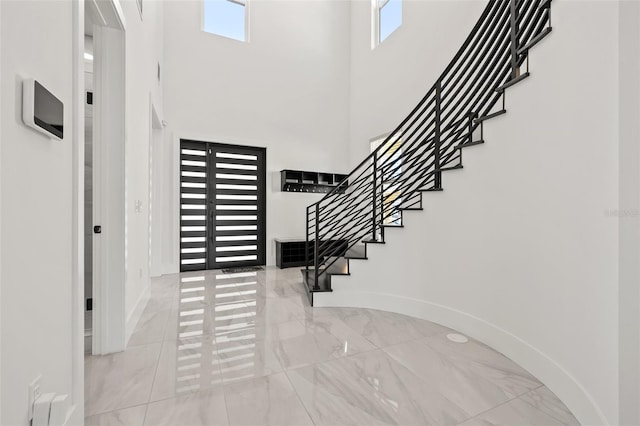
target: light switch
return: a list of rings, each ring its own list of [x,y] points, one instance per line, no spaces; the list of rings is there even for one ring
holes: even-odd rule
[[[68,410],[68,403],[69,399],[67,394],[63,395],[59,395],[54,398],[51,404],[50,414],[49,419],[49,426],[64,426],[66,422]]]
[[[36,400],[33,407],[33,415],[32,426],[48,426],[49,422],[50,411],[52,402],[55,397],[55,393],[46,393],[40,395]]]

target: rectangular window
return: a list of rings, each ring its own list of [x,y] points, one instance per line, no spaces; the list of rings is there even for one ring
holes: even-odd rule
[[[402,24],[402,0],[373,0],[374,16],[374,26],[372,47],[375,47],[382,42]]]
[[[203,0],[203,31],[241,41],[248,41],[248,15],[247,0]]]

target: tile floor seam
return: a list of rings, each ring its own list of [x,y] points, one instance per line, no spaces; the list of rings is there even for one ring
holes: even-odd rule
[[[289,376],[287,371],[284,371],[286,377],[289,384],[293,390],[297,397],[299,402],[304,409],[307,414],[307,415],[314,426],[317,424],[309,411],[309,410],[299,394],[297,389],[294,385]]]
[[[519,398],[538,389],[545,386],[544,383],[540,382],[536,377],[532,375],[526,370],[523,371],[525,371],[536,381],[540,384],[534,388],[530,388],[525,390],[521,393],[514,393],[515,397],[515,398]]]
[[[363,336],[362,336],[352,329],[349,330],[353,332],[353,334],[354,334],[364,339],[373,346],[378,347],[375,343],[371,342],[370,340]],[[339,336],[329,330],[330,331],[324,331],[339,340],[344,340]],[[305,318],[303,319],[299,319],[299,320],[304,328],[308,327],[305,321],[308,319]],[[343,324],[345,323],[342,321],[337,317],[329,317],[331,318],[339,321]],[[318,321],[322,321],[321,317]]]
[[[505,391],[508,396],[513,396],[514,398],[518,398],[528,393],[538,389],[546,385],[539,380],[539,379],[523,367],[518,364],[514,363],[514,364],[528,375],[531,379],[535,380],[539,384],[535,387],[525,389],[522,393],[512,393],[508,391]],[[428,342],[424,341],[427,338],[414,340],[427,347],[448,359],[451,357],[447,354],[442,352],[436,348],[432,347]],[[477,340],[470,338],[469,342],[475,342],[481,345],[498,354],[505,359],[510,360],[508,361],[513,362],[509,357]]]
[[[157,358],[155,367],[154,374],[151,386],[149,390],[149,394],[147,400],[147,404],[151,403],[151,399],[153,392],[153,388],[154,388],[158,372],[159,365],[163,350],[164,350],[165,342],[163,341],[160,346],[160,350]],[[146,413],[145,411],[145,415],[146,417]]]
[[[499,407],[507,404],[517,399],[518,399],[518,397],[514,397],[502,402],[502,403],[498,404],[478,413],[466,419],[461,422],[457,423],[458,425],[470,420],[475,419],[487,413],[488,412],[493,410]]]
[[[546,385],[542,385],[518,397],[521,401],[527,404],[537,410],[542,412],[560,423],[564,425],[568,424],[566,423],[561,419],[555,416],[555,413],[544,411],[534,405],[528,401],[524,399],[522,399],[522,396],[524,396],[530,393],[532,393],[540,389]],[[575,415],[565,406],[566,412],[570,413],[575,419]]]
[[[285,372],[307,367],[314,366],[324,363],[328,362],[347,358],[372,352],[378,350],[382,349],[378,347],[374,347],[374,348],[363,351],[342,356],[328,358],[328,359],[316,361],[306,364],[293,366],[289,367],[285,367],[281,364],[283,368],[282,372]],[[268,376],[278,373],[274,372],[267,375]]]
[[[110,409],[106,411],[97,412],[85,417],[89,417],[100,416],[118,411],[130,409],[137,407],[138,407],[149,404],[145,402],[146,403],[141,403],[133,405],[127,405],[113,409]]]
[[[217,365],[217,369],[220,379],[220,387],[224,388],[224,383],[224,379],[222,371],[221,359],[220,358],[218,345],[215,335],[213,335],[213,342],[212,342],[215,352],[215,360]],[[225,405],[226,403],[226,398],[225,400]]]
[[[227,420],[227,425],[231,425],[231,420],[230,413],[228,405],[227,396],[227,389],[225,389],[224,381],[222,379],[222,384],[221,388],[225,405],[225,409]]]
[[[119,411],[124,410],[135,408],[148,405],[146,404],[148,403],[142,403],[138,404],[121,408],[117,408],[115,409],[102,412],[89,415],[90,416],[85,416],[85,419],[97,416],[100,416],[112,413]]]
[[[146,426],[147,415],[149,408],[149,403],[147,403],[145,408],[145,412],[143,417],[142,426]]]
[[[537,387],[525,390],[523,393],[515,395],[509,392],[505,392],[504,394],[507,399],[496,405],[486,409],[478,413],[472,415],[459,423],[464,423],[464,422],[477,417],[502,405],[506,404],[540,388],[545,385],[542,384]],[[405,368],[418,380],[428,385],[430,384],[430,382],[416,374],[406,363],[401,360],[394,357],[382,348],[380,350],[390,359],[396,362]],[[410,342],[404,342],[388,347],[399,346]]]
[[[434,334],[428,335],[423,335],[419,330],[418,333],[422,335],[418,337],[393,343],[386,345],[379,345],[360,333],[360,332],[350,325],[340,317],[334,314],[328,314],[343,323],[357,335],[365,339],[370,343],[375,346],[381,349],[391,346],[404,343],[441,335],[445,335],[456,330],[450,330],[438,332]],[[407,315],[401,314],[397,314],[393,312],[370,309],[377,312],[390,313],[396,315],[403,316]],[[351,309],[364,310],[370,308],[364,308],[346,307],[347,309]],[[421,319],[416,317],[415,319],[418,319],[422,321],[429,322],[431,321],[427,320]],[[442,327],[446,327],[436,323],[432,323]],[[335,307],[332,309],[339,309],[342,307]]]

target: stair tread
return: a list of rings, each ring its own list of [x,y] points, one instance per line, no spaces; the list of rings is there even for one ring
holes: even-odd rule
[[[506,109],[503,109],[496,112],[480,117],[476,119],[476,123],[479,123],[496,117],[504,114],[507,112]]]
[[[496,89],[496,92],[501,92],[514,85],[520,82],[529,77],[530,77],[530,73],[529,72],[525,72],[517,77],[510,80],[506,82],[501,86]]]
[[[457,148],[460,149],[477,145],[484,144],[484,140],[480,139],[475,141],[464,143],[458,145]]]
[[[367,240],[363,240],[361,241],[365,244],[386,244],[385,241],[380,240],[368,239]]]
[[[461,169],[463,168],[463,166],[462,164],[458,164],[458,165],[447,167],[446,166],[436,170],[436,172],[441,171],[439,172],[445,171]]]
[[[532,39],[524,46],[518,49],[517,52],[519,54],[526,52],[541,41],[543,39],[552,31],[552,27],[546,27],[542,32]]]
[[[443,191],[443,188],[430,188],[426,189],[419,189],[420,192],[439,192]]]
[[[347,250],[344,256],[344,258],[349,259],[367,259],[366,252],[366,247],[363,243],[362,245],[355,245]]]
[[[325,265],[331,265],[327,267],[322,267],[319,269],[325,273],[322,274],[337,275],[349,275],[349,268],[348,259],[342,256],[330,256],[322,263]]]

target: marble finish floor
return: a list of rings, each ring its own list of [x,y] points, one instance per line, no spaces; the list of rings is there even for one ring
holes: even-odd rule
[[[304,293],[299,268],[280,270],[269,266],[265,271],[226,274],[216,271],[182,273],[152,280],[150,299],[125,352],[104,356],[87,356],[85,360],[85,408],[87,425],[414,425],[578,425],[577,420],[554,394],[526,371],[501,354],[478,342],[455,343],[445,338],[452,330],[430,322],[388,312],[350,308],[311,308]]]

